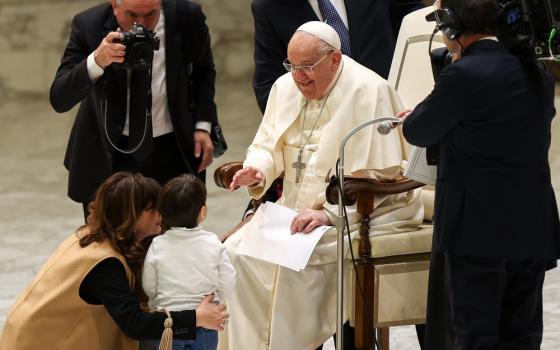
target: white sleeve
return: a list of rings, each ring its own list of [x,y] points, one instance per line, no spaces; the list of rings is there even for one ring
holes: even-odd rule
[[[195,125],[195,130],[202,130],[208,132],[210,135],[212,125],[210,122],[202,121],[198,121]]]
[[[217,294],[221,303],[223,303],[232,293],[235,287],[236,279],[236,273],[228,257],[226,248],[220,243],[218,273],[219,278]]]
[[[331,222],[332,226],[336,226],[336,221],[338,217],[339,211],[338,204],[330,204],[326,201],[323,205],[323,210]],[[346,206],[346,213],[348,218],[349,226],[359,223],[361,219],[361,215],[357,211],[357,203],[352,206]]]
[[[155,297],[157,293],[157,269],[156,267],[154,242],[153,241],[148,250],[144,263],[142,278],[142,287],[144,291],[149,298],[151,304]]]
[[[87,69],[89,77],[92,82],[96,82],[104,73],[104,70],[95,62],[94,53],[93,51],[88,57],[87,60]]]
[[[271,89],[267,105],[263,118],[255,136],[251,144],[247,150],[247,155],[243,165],[244,168],[249,166],[261,170],[264,176],[263,182],[251,187],[246,187],[250,196],[257,199],[262,197],[265,193],[267,189],[282,172],[285,169],[277,169],[274,160],[274,152],[275,148],[274,141],[274,137],[276,114],[276,104],[283,103],[277,101],[277,86],[275,82]]]

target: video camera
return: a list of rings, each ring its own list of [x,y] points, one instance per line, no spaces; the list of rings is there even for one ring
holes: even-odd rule
[[[532,52],[537,60],[556,60],[560,58],[560,0],[499,0],[500,11],[497,24],[498,38],[511,52],[522,51]]]
[[[126,46],[126,53],[124,62],[118,65],[119,68],[123,68],[136,70],[141,69],[150,69],[152,66],[154,51],[159,49],[160,41],[155,32],[148,30],[141,25],[134,23],[128,32],[122,32],[122,38],[119,42]]]
[[[498,3],[500,7],[496,27],[498,40],[512,53],[524,55],[528,54],[538,60],[560,60],[560,0],[500,0]],[[430,45],[430,56],[434,78],[437,82],[440,71],[452,61],[452,54],[445,48],[439,48],[432,50]],[[426,21],[434,21],[436,16],[433,12],[426,16]]]

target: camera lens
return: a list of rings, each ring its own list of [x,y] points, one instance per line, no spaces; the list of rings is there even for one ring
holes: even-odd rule
[[[145,42],[138,42],[133,45],[130,49],[130,63],[136,66],[147,66],[151,65],[153,58],[153,49],[150,45]]]

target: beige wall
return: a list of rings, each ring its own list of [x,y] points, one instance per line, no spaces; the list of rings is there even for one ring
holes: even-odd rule
[[[19,96],[44,97],[50,86],[67,40],[73,15],[82,10],[103,2],[90,0],[0,0],[0,105]],[[250,9],[250,0],[199,0],[208,18],[208,23],[212,37],[212,42],[219,79],[225,81],[232,79],[250,79],[252,72],[252,39],[253,25]]]

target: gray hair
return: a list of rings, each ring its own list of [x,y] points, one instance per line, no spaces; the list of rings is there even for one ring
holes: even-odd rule
[[[319,38],[317,38],[317,46],[318,50],[322,55],[326,55],[328,53],[333,51],[337,51],[337,49],[336,48],[325,41]]]
[[[330,52],[336,51],[340,51],[333,46],[324,40],[314,35],[304,31],[295,31],[297,32],[293,34],[305,35],[304,36],[310,37],[314,39],[316,43],[313,47],[313,49],[317,51],[319,55],[325,55]]]
[[[121,0],[115,0],[116,6],[119,6],[121,4]],[[160,3],[161,5],[161,0],[159,1]]]
[[[295,32],[301,34],[299,35],[304,35],[312,38],[315,40],[316,44],[314,47],[320,55],[325,55],[330,52],[334,51],[338,51],[336,48],[324,40],[310,33],[303,31],[297,31]]]

